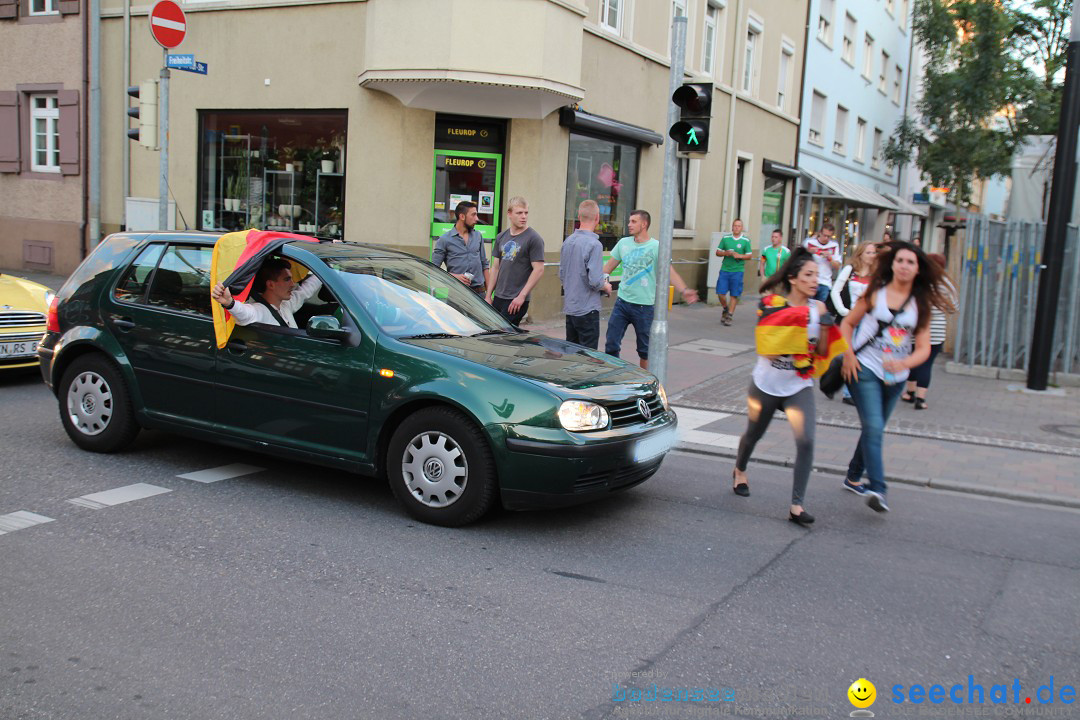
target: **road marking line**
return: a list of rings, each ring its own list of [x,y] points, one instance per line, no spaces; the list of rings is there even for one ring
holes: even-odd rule
[[[725,413],[691,408],[672,406],[678,416],[679,427],[683,430],[693,430],[717,421],[731,416],[731,413]]]
[[[19,511],[0,516],[0,534],[5,534],[36,525],[55,521],[55,519],[27,511]]]
[[[215,468],[179,475],[177,477],[202,483],[212,483],[241,476],[263,471],[266,468],[237,463]]]
[[[68,500],[69,503],[92,509],[99,509],[170,492],[173,490],[143,483],[134,484],[105,491],[90,494]]]

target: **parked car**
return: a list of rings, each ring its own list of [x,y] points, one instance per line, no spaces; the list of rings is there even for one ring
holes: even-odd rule
[[[0,274],[0,372],[23,368],[31,368],[38,365],[37,346],[46,328],[46,314],[54,296],[51,289],[43,285],[21,278],[6,274]]]
[[[141,428],[161,429],[262,452],[388,478],[392,491],[414,518],[451,527],[475,521],[497,502],[511,509],[557,506],[596,499],[641,483],[655,473],[675,440],[677,420],[656,377],[622,360],[553,338],[516,330],[486,302],[447,273],[419,258],[383,247],[346,243],[288,243],[280,255],[320,277],[325,287],[295,313],[299,329],[256,324],[235,328],[224,349],[218,349],[211,320],[210,267],[215,236],[188,233],[114,234],[101,243],[58,292],[39,351],[42,376],[57,396],[63,426],[76,445],[94,452],[116,452],[129,444]]]

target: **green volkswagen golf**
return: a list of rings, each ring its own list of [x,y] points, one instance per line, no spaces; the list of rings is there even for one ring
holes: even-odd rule
[[[455,527],[477,520],[497,502],[510,509],[559,506],[594,499],[637,485],[653,475],[676,440],[676,418],[656,377],[619,359],[549,337],[516,330],[482,299],[444,271],[414,256],[382,247],[347,243],[286,243],[278,254],[322,280],[322,289],[295,312],[296,328],[256,323],[237,327],[219,350],[211,312],[210,271],[215,235],[184,233],[120,234],[108,236],[65,283],[50,306],[46,333],[38,348],[43,377],[58,399],[61,423],[74,443],[91,452],[117,452],[131,443],[141,428],[165,430],[242,448],[387,478],[393,492],[411,515],[426,522]]]

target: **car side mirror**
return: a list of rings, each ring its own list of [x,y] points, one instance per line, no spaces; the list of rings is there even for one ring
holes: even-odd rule
[[[350,331],[342,327],[340,322],[336,317],[328,315],[316,315],[309,319],[306,326],[306,331],[308,335],[315,338],[339,340],[347,340],[350,336]]]

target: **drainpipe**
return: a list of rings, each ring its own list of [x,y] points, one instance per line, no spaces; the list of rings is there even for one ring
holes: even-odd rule
[[[725,153],[722,196],[724,200],[722,207],[727,207],[728,193],[730,188],[733,184],[734,171],[731,165],[733,151],[737,86],[738,39],[741,35],[740,31],[744,0],[737,0],[736,7],[736,29],[735,40],[732,44],[732,55],[730,85],[731,89],[728,118],[727,139]],[[723,229],[729,221],[722,214],[720,228]]]
[[[89,151],[87,145],[83,145],[81,149],[81,158],[82,166],[86,169],[81,176],[81,218],[79,224],[79,250],[80,258],[85,258],[87,254],[88,236],[87,230],[88,224],[89,191],[86,176],[89,170]],[[91,21],[86,13],[80,13],[82,25],[80,29],[83,34],[83,41],[81,45],[81,94],[83,98],[88,98],[89,94],[88,42]],[[81,120],[81,127],[89,128],[89,102],[82,104],[83,116]]]
[[[124,15],[123,66],[125,94],[123,98],[125,118],[128,104],[128,99],[126,93],[126,88],[131,86],[131,71],[130,60],[131,38],[131,0],[124,0]],[[131,195],[130,180],[130,161],[131,141],[125,137],[122,146],[122,197],[120,221],[121,227],[126,231],[126,199]]]
[[[100,0],[90,0],[90,40],[89,44],[90,58],[89,121],[88,133],[89,139],[89,160],[88,164],[89,178],[89,196],[88,203],[89,225],[89,245],[94,248],[100,240],[101,235],[100,212],[101,186],[101,155],[100,62],[101,55],[100,46]]]
[[[911,85],[914,68],[913,64],[915,44],[914,29],[906,18],[905,24],[910,35],[909,50],[904,100],[902,111],[902,116],[906,121],[908,114],[908,108],[910,99]],[[898,194],[901,199],[905,199],[905,184],[908,179],[910,161],[900,167],[898,175]],[[908,215],[908,240],[912,238],[914,234],[913,230],[916,222],[913,215]],[[924,249],[931,250],[926,244],[927,239],[923,237]]]
[[[811,25],[813,0],[809,0],[806,13],[803,59],[799,93],[799,105],[798,114],[799,122],[796,138],[796,167],[799,166],[801,142],[802,119],[803,119],[808,51],[811,43]],[[799,212],[799,194],[801,183],[801,177],[793,180],[794,188],[792,208],[792,226],[796,227],[796,237],[788,240],[794,240],[793,248],[799,246],[804,233],[803,217]],[[812,200],[808,195],[807,200],[808,211]]]

